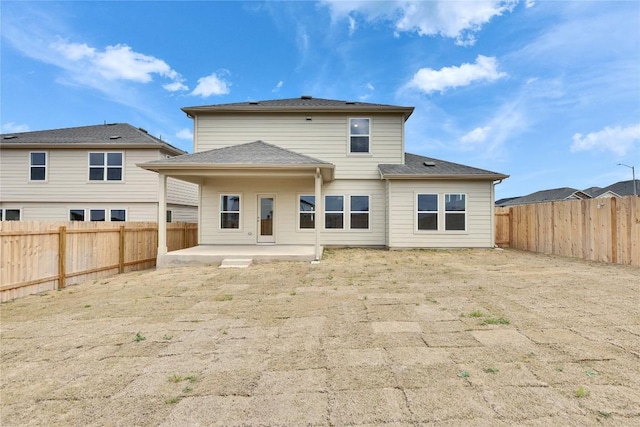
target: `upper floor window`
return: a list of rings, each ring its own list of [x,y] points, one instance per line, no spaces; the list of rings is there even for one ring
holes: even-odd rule
[[[30,181],[46,181],[47,177],[47,152],[30,152]]]
[[[350,153],[370,153],[370,118],[349,118],[349,135]]]
[[[315,215],[316,209],[315,196],[311,195],[299,195],[299,229],[315,229]]]
[[[445,194],[445,230],[453,230],[464,231],[466,228],[466,194]]]
[[[119,152],[111,152],[107,153],[97,152],[89,152],[89,181],[122,181],[123,171],[123,153]]]

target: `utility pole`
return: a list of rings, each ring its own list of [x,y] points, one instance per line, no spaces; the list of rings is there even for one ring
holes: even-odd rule
[[[632,170],[633,188],[634,196],[637,196],[637,192],[635,176],[635,170],[634,166],[630,166],[622,163],[618,163],[619,166],[624,166],[629,168]]]

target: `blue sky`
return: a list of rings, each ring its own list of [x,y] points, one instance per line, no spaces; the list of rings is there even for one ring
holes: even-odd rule
[[[406,151],[512,175],[496,188],[497,198],[527,194],[538,190],[566,186],[582,189],[632,178],[630,169],[616,164],[634,165],[640,177],[640,1],[399,1],[195,2],[129,1],[14,2],[2,0],[1,7],[1,126],[4,133],[78,126],[125,121],[190,152],[192,124],[180,107],[311,95],[316,97],[410,106],[417,108],[406,124]]]

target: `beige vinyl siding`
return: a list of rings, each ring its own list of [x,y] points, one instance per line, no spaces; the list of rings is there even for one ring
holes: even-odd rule
[[[492,247],[492,229],[493,221],[492,202],[493,184],[489,181],[419,181],[389,180],[389,248],[450,248],[473,247]],[[437,231],[418,231],[415,223],[416,219],[416,194],[438,194],[440,201],[444,193],[448,194],[461,193],[466,194],[466,231],[445,231],[441,228]],[[444,214],[444,208],[441,201],[439,206],[439,218]]]
[[[336,164],[335,179],[379,179],[378,163],[403,163],[403,131],[404,121],[402,115],[387,114],[383,115],[295,114],[234,114],[232,115],[202,115],[197,118],[194,151],[198,152],[252,142],[259,140],[331,163]],[[371,119],[370,153],[349,154],[349,117],[362,117]]]
[[[97,147],[93,149],[48,149],[48,178],[46,182],[29,181],[29,153],[33,149],[2,149],[0,157],[0,196],[2,201],[21,202],[37,201],[46,202],[56,202],[62,200],[73,202],[158,202],[158,179],[157,174],[137,167],[135,164],[157,159],[159,150],[129,149],[108,149]],[[88,152],[123,152],[123,181],[111,182],[97,182],[88,180]]]
[[[79,202],[75,203],[65,202],[21,202],[19,203],[0,203],[0,208],[18,208],[22,210],[22,214],[21,220],[26,221],[34,220],[37,221],[69,221],[69,209],[86,209],[86,218],[89,219],[89,209],[105,209],[107,216],[110,209],[124,209],[126,212],[126,221],[157,221],[157,203],[127,203],[105,202]]]
[[[326,246],[385,246],[385,199],[384,182],[380,180],[337,180],[323,186],[323,195],[344,195],[344,229],[325,229],[321,235],[321,243]],[[350,230],[349,210],[350,206],[350,196],[366,196],[369,195],[369,230]]]
[[[167,204],[173,204],[189,206],[198,206],[198,192],[199,190],[198,185],[169,177],[167,180]],[[157,180],[157,174],[153,173],[156,177]]]
[[[167,210],[172,211],[173,221],[171,222],[179,222],[198,223],[198,210],[197,206],[188,206],[171,204],[167,204]]]
[[[310,177],[297,179],[273,178],[262,178],[258,179],[240,178],[231,181],[224,179],[208,179],[202,189],[201,224],[200,244],[257,244],[258,223],[257,198],[259,194],[273,194],[276,200],[275,221],[276,244],[315,244],[315,233],[314,229],[298,230],[298,195],[314,195],[314,178]],[[323,186],[323,195],[345,195],[345,228],[341,230],[321,230],[321,244],[329,246],[384,246],[385,228],[384,185],[381,180],[349,180],[347,181],[335,181]],[[219,206],[221,194],[241,196],[241,206],[240,210],[241,222],[239,230],[220,230]],[[349,199],[351,195],[370,195],[369,230],[350,230],[348,217],[349,213]]]

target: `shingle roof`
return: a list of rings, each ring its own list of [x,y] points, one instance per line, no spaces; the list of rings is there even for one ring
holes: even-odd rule
[[[145,165],[201,165],[205,164],[216,165],[248,165],[252,166],[267,165],[332,165],[330,163],[304,155],[261,141],[253,142],[200,152],[196,153],[183,155],[145,163]]]
[[[42,144],[43,145],[76,145],[84,144],[117,145],[129,144],[136,145],[161,145],[178,154],[185,152],[160,139],[148,134],[146,130],[124,123],[108,124],[56,129],[5,134],[0,134],[0,145],[7,147],[13,146]]]
[[[620,181],[608,186],[604,188],[600,188],[594,191],[591,195],[592,197],[596,197],[609,191],[610,191],[620,196],[626,196],[633,195],[633,180],[628,180],[626,181]],[[640,193],[640,180],[636,180],[636,191]]]
[[[516,198],[503,203],[499,206],[508,206],[533,203],[540,203],[570,199],[586,199],[591,197],[587,194],[574,188],[563,187],[561,188],[557,188],[535,192],[528,195]]]
[[[405,164],[379,164],[379,170],[384,178],[402,178],[406,179],[410,178],[423,179],[450,178],[469,178],[494,180],[507,178],[509,176],[503,174],[437,159],[406,153],[405,156]]]
[[[302,112],[352,112],[356,113],[375,112],[389,112],[402,113],[406,119],[410,116],[414,109],[413,107],[397,106],[385,104],[367,103],[353,101],[335,100],[330,99],[316,98],[309,96],[303,96],[299,98],[279,99],[273,100],[255,101],[187,107],[181,109],[188,114],[194,115],[200,113],[256,112],[289,112],[293,111]]]

